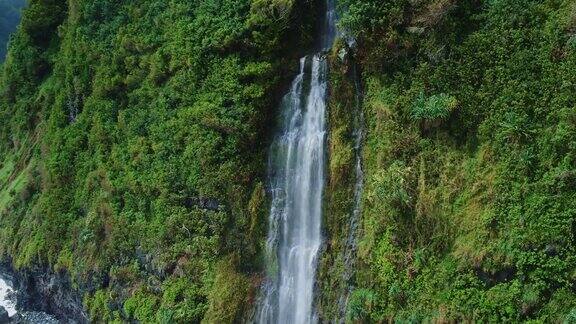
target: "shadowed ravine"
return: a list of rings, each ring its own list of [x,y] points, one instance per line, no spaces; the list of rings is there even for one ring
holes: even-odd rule
[[[328,76],[328,65],[324,52],[330,49],[336,35],[334,3],[330,0],[327,4],[326,17],[321,36],[321,50],[317,53],[303,57],[300,61],[300,72],[293,81],[289,92],[282,100],[280,130],[271,146],[269,167],[272,197],[268,242],[269,262],[268,280],[264,288],[263,297],[257,317],[258,323],[312,323],[317,321],[313,305],[317,258],[321,245],[322,196],[325,179],[326,103]]]

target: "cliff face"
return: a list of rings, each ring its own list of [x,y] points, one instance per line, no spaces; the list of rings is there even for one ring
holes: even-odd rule
[[[31,312],[42,312],[51,314],[65,323],[88,323],[88,318],[82,303],[82,297],[79,292],[79,289],[73,287],[70,278],[66,272],[55,272],[49,268],[43,268],[39,267],[24,269],[17,271],[12,267],[12,263],[8,261],[4,261],[0,266],[0,275],[9,279],[15,292],[16,306],[17,310],[25,310],[28,317]],[[20,315],[13,318],[13,322],[18,322]],[[41,320],[33,322],[41,322]]]
[[[313,42],[321,1],[291,0],[153,1],[73,0],[31,0],[13,39],[0,76],[0,254],[11,263],[40,308],[64,317],[65,312],[78,314],[77,321],[205,322],[224,323],[249,319],[262,280],[263,250],[267,226],[266,157],[279,99],[297,67],[297,59]],[[576,10],[573,1],[393,0],[341,0],[341,28],[357,38],[358,46],[347,52],[347,45],[339,40],[330,54],[329,144],[323,227],[324,247],[319,263],[316,306],[321,319],[345,318],[354,322],[405,321],[574,321],[576,302],[576,113]],[[357,152],[365,173],[358,222],[354,223]],[[365,138],[357,151],[358,108],[365,114]]]

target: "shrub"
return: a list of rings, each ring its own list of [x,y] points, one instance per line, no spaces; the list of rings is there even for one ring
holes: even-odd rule
[[[351,294],[350,299],[348,304],[347,315],[347,320],[354,322],[361,322],[366,321],[370,319],[370,315],[372,308],[376,301],[376,295],[373,291],[366,289],[357,289]]]
[[[455,97],[445,94],[433,95],[427,98],[425,96],[423,92],[421,92],[415,102],[412,108],[412,118],[419,121],[433,121],[447,119],[453,111],[457,108],[458,102]]]
[[[209,308],[202,322],[205,323],[229,323],[238,322],[241,315],[246,305],[248,292],[250,287],[248,279],[243,275],[237,272],[234,265],[234,261],[230,258],[219,263],[217,268],[215,280],[212,290],[209,297]]]

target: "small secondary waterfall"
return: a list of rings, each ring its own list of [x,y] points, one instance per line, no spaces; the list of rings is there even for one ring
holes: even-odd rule
[[[352,281],[355,265],[357,246],[358,225],[361,215],[362,199],[364,180],[364,171],[362,163],[362,147],[364,139],[364,127],[365,121],[363,107],[363,93],[360,80],[360,76],[358,72],[356,63],[352,61],[352,76],[354,80],[355,92],[355,111],[354,128],[355,160],[355,172],[356,180],[354,188],[354,208],[350,220],[345,252],[344,250],[344,261],[343,282],[347,285],[338,302],[339,318],[337,322],[345,324],[346,310],[351,292],[354,288]],[[350,40],[349,46],[354,41]]]
[[[258,323],[277,323],[296,324],[317,322],[313,304],[317,260],[322,241],[321,233],[322,199],[325,179],[326,109],[328,74],[328,64],[323,52],[330,49],[336,36],[334,0],[328,0],[325,22],[321,37],[321,50],[317,53],[303,57],[300,61],[300,71],[292,83],[289,93],[283,99],[281,109],[281,129],[275,138],[271,148],[269,166],[272,197],[269,232],[267,245],[270,263],[267,283],[264,288],[263,297],[257,316]]]

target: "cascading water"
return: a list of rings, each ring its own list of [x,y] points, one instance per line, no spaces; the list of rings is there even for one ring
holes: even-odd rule
[[[257,317],[258,323],[313,323],[317,321],[313,307],[314,289],[317,259],[322,241],[321,233],[322,199],[325,178],[326,108],[328,65],[323,53],[331,47],[336,36],[334,0],[327,0],[326,17],[321,39],[321,49],[318,53],[304,57],[300,62],[300,72],[292,83],[289,93],[284,97],[282,103],[281,128],[272,145],[269,166],[271,184],[272,200],[270,215],[270,227],[267,245],[270,263],[268,280],[264,288],[263,298]]]

